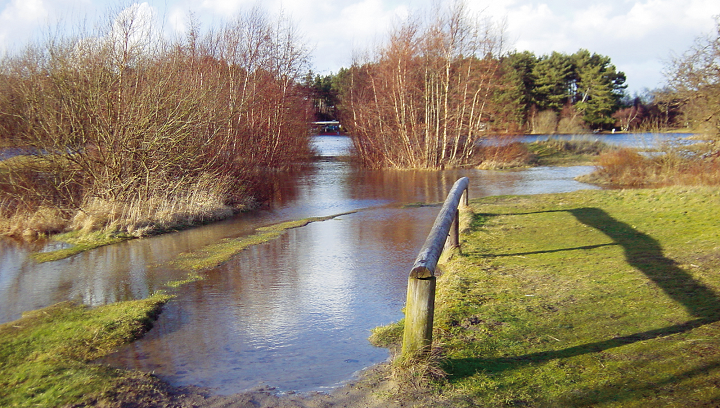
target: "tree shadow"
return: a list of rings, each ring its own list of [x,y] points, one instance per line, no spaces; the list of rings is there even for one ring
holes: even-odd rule
[[[612,244],[595,245],[557,250],[530,252],[525,254],[534,254],[600,247],[610,245],[617,245],[623,248],[627,263],[641,272],[654,283],[668,296],[686,309],[695,319],[684,323],[634,334],[571,347],[565,349],[539,352],[513,357],[448,359],[447,364],[451,378],[464,378],[480,372],[492,374],[515,369],[525,365],[598,352],[634,343],[689,331],[707,324],[720,321],[720,298],[713,290],[695,279],[688,273],[676,265],[674,261],[666,257],[659,242],[648,235],[636,230],[631,226],[615,219],[600,208],[578,208],[569,210],[540,211],[535,213],[558,212],[569,212],[580,222],[605,234],[612,240]],[[510,256],[519,254],[486,254],[480,256],[491,257]],[[639,384],[638,389],[652,386]],[[695,375],[691,370],[685,375]],[[525,215],[530,213],[502,215]],[[684,379],[677,377],[676,382]]]
[[[712,322],[720,320],[720,300],[714,291],[695,279],[685,271],[677,266],[673,260],[664,256],[661,245],[653,238],[636,230],[627,224],[616,220],[608,215],[605,211],[597,208],[578,208],[569,211],[578,221],[602,232],[623,248],[627,262],[631,266],[642,272],[671,298],[686,308],[689,313],[702,320]]]

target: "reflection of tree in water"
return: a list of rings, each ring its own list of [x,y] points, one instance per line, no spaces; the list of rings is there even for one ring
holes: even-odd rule
[[[297,179],[309,170],[304,169],[293,172],[261,172],[248,176],[244,181],[254,196],[254,199],[259,203],[266,203],[273,206],[279,206],[298,199],[298,186]]]

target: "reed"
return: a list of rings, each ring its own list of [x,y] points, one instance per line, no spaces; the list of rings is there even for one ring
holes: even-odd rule
[[[652,187],[675,186],[691,186],[695,185],[714,186],[720,185],[720,158],[717,153],[710,152],[700,153],[672,147],[666,147],[662,150],[650,156],[644,156],[631,149],[621,149],[603,154],[599,157],[596,171],[589,175],[582,177],[580,181],[623,187]]]
[[[489,146],[485,146],[477,149],[475,153],[475,158],[478,163],[477,167],[481,169],[498,169],[522,167],[530,166],[533,156],[525,145],[519,142],[505,143],[499,138],[499,143]]]

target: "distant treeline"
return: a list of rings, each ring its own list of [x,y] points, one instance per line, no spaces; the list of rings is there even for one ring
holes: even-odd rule
[[[582,49],[571,55],[556,52],[538,57],[530,52],[506,52],[502,27],[486,19],[469,17],[461,1],[448,8],[434,10],[430,17],[414,16],[395,28],[380,47],[369,51],[349,68],[324,76],[307,74],[303,85],[312,92],[318,120],[339,119],[354,139],[357,154],[368,167],[432,168],[477,164],[477,140],[494,135],[526,133],[542,134],[608,131],[660,131],[675,127],[717,135],[718,107],[718,75],[712,73],[712,61],[717,62],[717,50],[711,58],[713,39],[673,62],[669,88],[632,96],[626,94],[626,76],[613,65],[610,58]],[[689,66],[695,67],[695,72],[689,73]]]

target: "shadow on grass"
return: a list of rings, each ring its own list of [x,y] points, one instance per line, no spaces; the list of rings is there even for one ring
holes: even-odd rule
[[[579,221],[602,232],[623,248],[628,264],[642,272],[671,298],[686,308],[689,313],[702,320],[712,322],[720,320],[720,300],[714,291],[695,279],[685,271],[677,266],[673,260],[665,257],[659,243],[651,237],[636,230],[627,224],[614,219],[601,209],[593,208],[581,208],[568,211]]]
[[[493,257],[547,253],[572,250],[597,248],[610,245],[620,245],[623,249],[627,263],[641,272],[661,289],[668,296],[686,309],[695,319],[684,323],[634,334],[576,346],[560,350],[538,352],[516,357],[451,359],[447,361],[447,368],[452,378],[461,378],[471,376],[479,372],[492,374],[515,369],[526,365],[602,351],[634,343],[689,331],[707,324],[720,321],[720,299],[714,291],[677,266],[673,260],[664,256],[660,243],[648,235],[638,231],[627,224],[614,219],[602,209],[594,208],[579,208],[570,210],[539,212],[569,212],[580,222],[605,234],[612,240],[612,244],[593,245],[557,250],[539,251],[522,254],[485,254],[486,257]],[[626,397],[619,396],[616,387],[612,390],[600,389],[593,391],[597,398],[595,402],[630,398],[629,394],[623,393]],[[690,370],[683,374],[667,380],[667,383],[678,382],[707,371]],[[654,384],[639,384],[632,385],[630,393],[656,388]],[[718,367],[720,362],[707,362],[713,367]],[[486,218],[491,214],[482,214]]]

